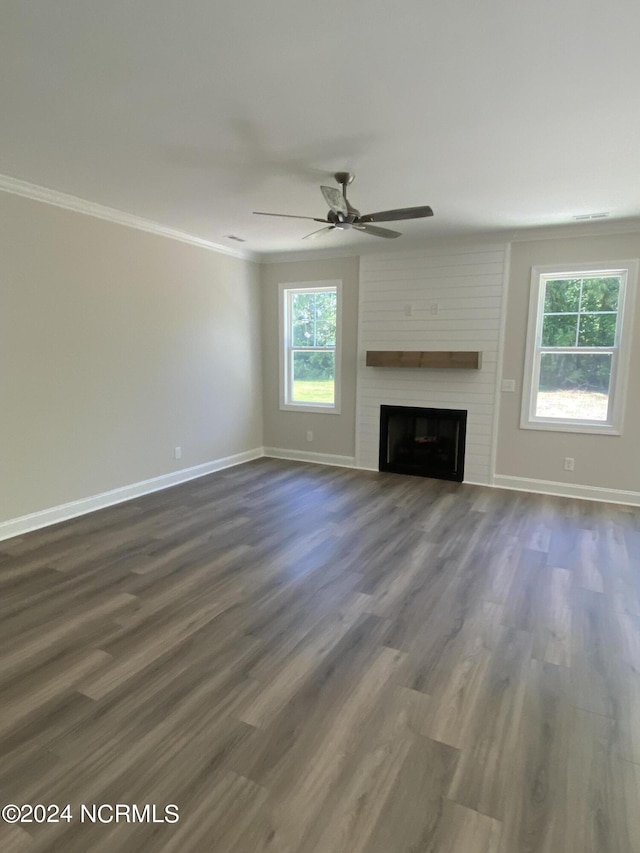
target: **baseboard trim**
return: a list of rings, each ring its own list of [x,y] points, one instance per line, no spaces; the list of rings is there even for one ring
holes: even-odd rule
[[[354,457],[294,450],[282,449],[283,448],[264,447],[264,456],[292,461],[296,461],[335,466],[352,468],[356,467]]]
[[[135,483],[85,498],[49,508],[0,523],[0,541],[4,540],[83,515],[158,491],[231,467],[260,458],[264,455],[264,449],[260,447],[226,457]]]
[[[268,447],[260,447],[167,474],[135,483],[92,496],[5,521],[0,523],[0,541],[21,535],[158,491],[228,468],[264,457],[372,471],[376,470],[357,465],[354,457]],[[571,498],[634,506],[640,506],[640,493],[636,492],[502,475],[495,475],[493,483],[466,483],[491,488],[501,488]]]
[[[533,479],[504,475],[495,475],[492,487],[520,491],[524,491],[564,497],[634,506],[640,506],[640,492],[611,489],[551,481]]]

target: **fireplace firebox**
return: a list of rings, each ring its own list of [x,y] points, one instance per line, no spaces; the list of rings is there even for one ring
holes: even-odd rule
[[[380,412],[380,437],[379,470],[463,482],[464,466],[467,410],[458,410],[382,405]]]

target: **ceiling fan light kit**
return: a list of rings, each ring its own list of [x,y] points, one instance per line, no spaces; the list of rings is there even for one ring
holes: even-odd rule
[[[325,218],[253,211],[254,214],[311,220],[317,222],[328,223],[323,227],[309,234],[301,239],[315,238],[328,232],[354,230],[373,236],[390,239],[401,237],[401,232],[375,226],[370,224],[376,222],[389,222],[427,217],[433,216],[433,210],[428,206],[405,208],[376,212],[363,215],[348,201],[346,187],[353,182],[355,175],[349,172],[337,172],[334,176],[337,183],[341,186],[342,190],[332,187],[320,186],[321,192],[330,209]]]

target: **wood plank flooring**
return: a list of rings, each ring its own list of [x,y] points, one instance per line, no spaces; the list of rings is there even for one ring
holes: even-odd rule
[[[21,853],[224,853],[629,853],[640,850],[640,512],[630,508],[487,489],[469,485],[263,459],[0,544],[0,803],[71,805],[72,822],[0,824],[0,850]],[[159,818],[169,803],[180,809],[177,823],[80,822],[80,804],[156,804]]]

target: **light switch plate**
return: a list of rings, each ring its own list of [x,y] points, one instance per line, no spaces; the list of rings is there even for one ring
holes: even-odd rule
[[[515,380],[511,379],[503,379],[501,385],[501,390],[504,392],[515,392]]]

